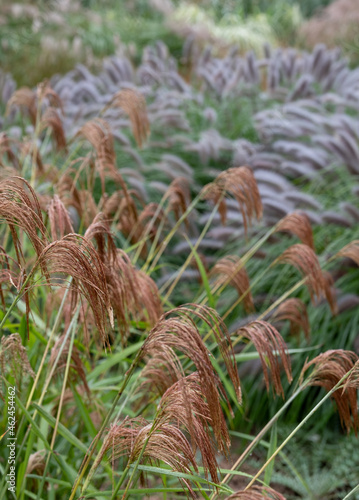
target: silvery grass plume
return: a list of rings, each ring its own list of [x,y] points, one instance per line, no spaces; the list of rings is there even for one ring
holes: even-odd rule
[[[351,351],[338,349],[325,351],[312,360],[306,362],[302,369],[300,377],[300,384],[306,375],[309,385],[323,387],[326,391],[330,391],[350,370],[357,366],[358,360],[357,354]],[[348,378],[344,388],[340,388],[333,393],[333,397],[337,405],[339,415],[342,425],[348,432],[353,428],[357,435],[359,424],[357,398],[357,386],[349,383]],[[309,368],[313,368],[309,376],[305,374]]]
[[[219,203],[219,211],[223,224],[225,224],[227,211],[226,205],[224,197],[227,193],[232,195],[238,203],[242,214],[244,227],[246,232],[253,217],[261,218],[262,214],[262,204],[256,181],[251,170],[247,166],[231,168],[221,173],[214,182],[204,187],[202,192],[204,197],[211,200],[216,204]]]
[[[237,290],[239,297],[244,295],[244,299],[243,301],[246,312],[250,312],[254,310],[253,298],[250,289],[250,282],[244,265],[239,257],[235,256],[225,256],[216,262],[211,271],[211,276],[220,275],[216,282],[216,286],[220,286],[227,282]]]
[[[91,394],[90,389],[87,383],[85,369],[81,359],[80,352],[74,344],[72,347],[69,371],[68,376],[68,383],[76,385],[78,382],[82,382],[83,386],[86,391],[89,398]],[[51,369],[57,359],[61,347],[62,351],[56,367],[55,375],[60,377],[64,375],[66,368],[70,347],[71,338],[67,338],[65,346],[63,347],[65,340],[65,334],[62,334],[57,340],[51,350],[51,353],[49,361],[49,368]]]
[[[22,344],[21,338],[18,333],[7,335],[3,335],[1,339],[0,360],[0,367],[2,378],[5,378],[7,373],[6,366],[8,367],[13,377],[14,377],[17,388],[20,388],[20,383],[21,379],[24,374],[28,375],[34,379],[35,378],[35,374],[30,364],[26,349]]]
[[[246,490],[237,492],[227,497],[227,500],[283,500],[287,500],[282,494],[267,486],[253,486]]]
[[[273,383],[274,392],[284,398],[284,392],[280,376],[281,369],[283,365],[289,384],[292,380],[291,365],[290,357],[287,350],[287,347],[282,337],[275,327],[264,321],[254,321],[236,331],[234,334],[240,338],[246,338],[252,341],[259,355],[261,362],[267,391],[269,391],[269,374]]]
[[[103,443],[102,452],[96,460],[95,465],[98,467],[106,453],[110,452],[108,455],[115,467],[114,461],[122,457],[127,457],[128,464],[135,463],[138,459],[144,447],[145,447],[142,458],[144,461],[154,465],[161,461],[170,466],[172,470],[182,473],[188,474],[192,474],[192,468],[198,473],[196,461],[190,444],[181,430],[176,426],[161,421],[149,422],[141,417],[131,418],[127,417],[120,423],[111,425]],[[183,488],[195,499],[195,494],[188,479],[180,478]]]
[[[281,303],[271,316],[271,321],[276,323],[278,322],[282,322],[286,320],[290,321],[290,333],[298,337],[302,329],[304,333],[307,340],[309,342],[310,334],[310,325],[306,306],[303,301],[298,298],[289,298]]]

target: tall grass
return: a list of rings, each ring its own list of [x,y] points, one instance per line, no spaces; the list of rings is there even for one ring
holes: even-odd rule
[[[319,48],[314,55],[304,55],[302,68],[291,77],[290,55],[275,56],[289,73],[273,80],[267,64],[268,85],[263,94],[260,89],[259,64],[252,54],[236,59],[234,53],[222,62],[207,54],[193,64],[193,81],[187,84],[177,72],[164,44],[147,49],[137,75],[140,84],[129,87],[132,72],[124,60],[108,62],[107,75],[100,75],[108,92],[102,95],[95,76],[81,68],[83,80],[71,81],[71,74],[51,85],[17,90],[7,102],[7,132],[1,134],[0,145],[4,173],[0,186],[2,312],[0,317],[3,426],[1,445],[6,441],[8,386],[16,384],[16,496],[7,491],[6,475],[9,470],[5,445],[1,447],[0,497],[19,498],[131,498],[148,496],[222,498],[290,498],[272,478],[286,446],[301,435],[301,428],[323,430],[327,423],[323,413],[335,423],[338,416],[344,430],[357,432],[358,355],[352,350],[358,316],[355,309],[359,258],[359,249],[354,222],[346,223],[329,211],[344,199],[354,220],[356,215],[352,182],[357,179],[355,140],[338,125],[339,135],[333,138],[329,132],[336,122],[351,127],[338,111],[331,114],[332,125],[324,127],[320,115],[305,109],[312,83],[302,83],[310,68],[318,86],[326,84],[339,61],[336,54]],[[243,131],[256,130],[251,137],[231,139],[212,127],[193,125],[205,103],[215,103],[205,116],[224,127],[229,103],[240,99],[243,90],[245,102],[256,108],[270,93],[269,108],[258,110],[252,125],[243,124]],[[288,162],[293,171],[293,148],[304,178],[308,171],[315,177],[301,184],[299,175],[286,177],[278,166]],[[271,112],[300,116],[293,126],[299,137],[288,136]],[[231,439],[236,432],[255,435],[228,463]],[[268,452],[254,470],[250,455],[269,438]],[[307,130],[313,122],[328,135],[310,143]],[[233,75],[225,69],[230,60],[246,70],[228,84]],[[323,177],[336,189],[332,196],[323,196]],[[342,167],[338,173],[320,165],[327,160],[337,165],[339,156]],[[287,85],[286,104],[278,97],[283,80]],[[284,421],[292,425],[286,436],[276,430]],[[341,101],[347,90],[328,85]],[[302,474],[293,466],[291,475],[303,485]],[[308,203],[317,210],[302,211],[295,203]],[[119,91],[115,84],[117,77],[128,83]],[[236,488],[233,478],[240,476],[246,481]],[[320,61],[328,61],[327,71],[319,71]],[[277,149],[271,150],[271,134],[276,137]],[[332,397],[336,403],[337,415],[327,401]],[[348,496],[354,484],[342,488]],[[82,91],[70,84],[82,82]],[[17,125],[22,136],[14,140]],[[204,175],[197,166],[208,165]],[[170,106],[161,109],[164,97]]]

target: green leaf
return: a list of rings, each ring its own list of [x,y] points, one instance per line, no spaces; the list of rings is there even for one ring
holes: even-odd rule
[[[277,447],[277,422],[275,422],[272,427],[269,446],[267,454],[267,460],[273,455]],[[272,460],[265,470],[264,483],[268,486],[270,486],[271,478],[273,473],[274,465],[275,460]]]
[[[208,278],[207,273],[201,260],[196,250],[187,236],[185,234],[185,238],[188,244],[189,245],[194,256],[201,276],[202,282],[206,292],[208,301],[208,305],[212,308],[216,307],[215,306],[215,299],[211,291],[211,289]]]
[[[60,422],[58,425],[58,433],[62,436],[71,444],[77,448],[82,452],[87,453],[87,447],[73,434]],[[56,423],[56,419],[52,416],[40,406],[36,403],[32,403],[32,406],[36,408],[43,418],[54,428]]]

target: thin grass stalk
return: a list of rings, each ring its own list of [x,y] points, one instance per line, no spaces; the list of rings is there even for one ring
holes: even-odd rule
[[[33,137],[33,146],[32,157],[31,174],[30,183],[31,187],[35,187],[36,172],[37,164],[36,160],[37,152],[37,140],[41,131],[41,106],[42,102],[41,99],[38,99],[36,115],[36,124]]]
[[[257,241],[241,258],[241,262],[239,266],[235,269],[235,273],[241,270],[244,266],[250,259],[255,253],[267,240],[276,230],[279,222],[268,231],[266,232],[264,236]],[[233,277],[229,277],[222,285],[217,285],[219,284],[214,285],[211,291],[212,294],[217,293],[217,295],[220,295],[230,282]],[[207,298],[205,296],[205,299],[202,305],[206,302]]]
[[[288,436],[255,475],[250,482],[246,487],[244,491],[248,490],[258,478],[261,474],[272,461],[290,440],[297,432],[311,417],[318,409],[334,392],[340,388],[343,383],[349,376],[354,369],[353,366],[338,382],[315,406],[296,427]]]
[[[32,277],[33,272],[36,267],[36,263],[33,269],[32,269],[26,278],[21,288],[15,297],[15,298],[7,310],[0,324],[0,333],[7,319],[16,305],[17,303],[20,299],[24,291],[24,290]]]
[[[201,198],[201,193],[199,193],[193,200],[186,210],[178,220],[174,226],[170,231],[166,237],[161,243],[160,247],[157,251],[155,255],[154,259],[149,269],[148,274],[150,274],[154,269],[159,260],[181,223],[185,220],[188,215],[196,205]],[[147,267],[146,268],[147,270],[148,264],[146,263]]]
[[[60,316],[62,312],[72,281],[72,277],[71,276],[68,289],[67,287],[63,297],[52,329],[42,358],[40,364],[39,368],[37,369],[36,376],[31,389],[26,405],[26,409],[28,409],[30,404],[42,371],[45,361],[47,355],[53,338],[58,327],[60,322]]]
[[[101,438],[117,405],[117,404],[123,393],[138,363],[141,358],[143,350],[143,345],[138,352],[129,369],[126,373],[126,375],[118,393],[116,395],[112,405],[104,420],[99,432],[94,440],[91,445],[86,459],[78,476],[72,490],[69,500],[73,500],[75,494],[86,471],[94,453],[97,445]],[[92,466],[87,476],[84,484],[82,490],[82,494],[85,492],[94,473],[96,469]],[[98,452],[101,453],[101,450]]]
[[[298,282],[292,287],[283,294],[274,302],[263,312],[255,319],[258,321],[262,319],[285,300],[288,297],[305,283],[307,279],[307,277],[305,277]],[[233,342],[233,346],[234,346],[240,341],[240,337],[239,337]]]
[[[308,381],[305,381],[290,397],[277,412],[261,430],[242,453],[235,463],[231,468],[232,471],[235,471],[244,461],[252,451],[256,447],[259,442],[281,415],[300,393],[304,390],[308,383]],[[227,483],[231,476],[229,472],[222,480],[220,484],[223,485]],[[217,496],[217,492],[210,498],[213,499]]]
[[[343,499],[343,500],[347,500],[352,497],[355,493],[359,492],[359,484],[353,488]]]
[[[54,448],[55,441],[56,439],[57,431],[60,419],[62,408],[68,377],[71,361],[72,352],[76,329],[78,316],[80,311],[80,307],[79,305],[69,327],[69,329],[71,325],[72,330],[69,349],[62,387],[57,414],[56,421],[50,445],[51,452]],[[37,496],[37,500],[40,500],[44,485],[49,464],[51,457],[50,452],[47,457],[43,474],[40,486],[38,490]]]
[[[235,308],[238,304],[239,305],[242,301],[248,294],[258,282],[260,282],[263,277],[276,262],[277,261],[273,261],[258,277],[257,275],[256,279],[251,282],[249,288],[240,296],[237,299],[229,308],[226,312],[222,317],[224,321],[228,316]]]
[[[205,236],[210,226],[215,215],[216,215],[219,204],[219,201],[214,208],[208,220],[196,242],[194,246],[191,250],[185,262],[182,266],[173,282],[165,296],[162,300],[162,303],[166,303],[185,270],[188,266],[192,260],[195,251],[196,251],[202,240]],[[167,286],[167,281],[160,290],[162,294]]]
[[[76,318],[77,321],[77,315],[80,309],[80,303],[78,309],[75,313],[75,315],[72,320],[66,333],[64,339],[64,341],[60,348],[57,356],[50,372],[46,379],[45,384],[39,399],[38,405],[41,405],[45,396],[47,392],[48,387],[52,380],[58,363],[65,345],[67,341],[69,335],[72,330],[72,326]],[[23,441],[22,446],[24,445],[27,439],[31,429],[31,425],[30,423],[27,429]],[[33,421],[37,415],[37,410],[34,410]],[[25,458],[25,463],[27,463],[28,455]],[[17,456],[21,456],[20,450]],[[31,434],[30,439],[35,435]],[[24,492],[21,493],[24,495]]]
[[[165,211],[164,216],[161,220],[156,232],[148,255],[145,263],[142,270],[146,271],[149,263],[153,257],[156,251],[157,245],[161,234],[165,225],[167,216],[169,214],[170,210],[169,206],[167,206]],[[144,238],[149,236],[149,233],[153,227],[154,223],[156,220],[165,201],[165,197],[163,197],[158,207],[157,208],[155,213],[150,222],[147,226],[144,234]],[[136,257],[135,264],[140,256],[139,251],[142,251],[143,245],[146,240],[145,240],[139,250],[136,254],[135,259]]]
[[[158,413],[156,412],[151,428],[139,454],[138,458],[135,463],[134,467],[122,497],[122,500],[126,499],[130,485],[136,473],[138,467],[145,451],[148,443],[156,427],[156,420]],[[112,500],[116,500],[116,496],[128,473],[131,464],[128,462],[125,469],[115,490],[111,499]],[[136,483],[135,481],[134,487]]]

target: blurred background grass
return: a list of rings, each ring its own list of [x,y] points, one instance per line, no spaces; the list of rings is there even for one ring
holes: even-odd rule
[[[204,44],[211,42],[220,50],[236,43],[241,51],[252,49],[258,52],[267,41],[275,46],[297,46],[303,48],[310,48],[323,40],[329,47],[339,44],[354,64],[358,61],[358,37],[356,28],[359,17],[359,5],[357,0],[308,0],[299,2],[292,0],[201,0],[195,1],[171,0],[83,0],[79,1],[57,0],[43,1],[4,2],[0,3],[0,64],[4,72],[11,72],[18,84],[32,86],[55,73],[65,73],[73,68],[77,62],[84,63],[92,69],[98,67],[102,58],[120,52],[125,52],[136,62],[144,46],[155,39],[162,39],[170,49],[171,54],[180,58],[183,39],[191,33]]]

